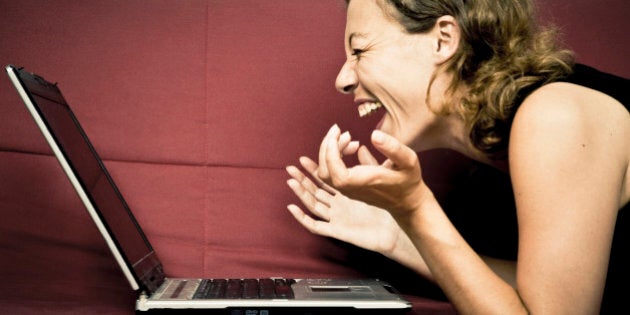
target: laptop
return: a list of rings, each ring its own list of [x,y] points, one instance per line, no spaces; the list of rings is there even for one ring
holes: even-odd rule
[[[214,314],[255,315],[339,313],[347,314],[404,313],[411,308],[411,303],[403,298],[389,283],[376,279],[295,279],[279,278],[257,279],[195,279],[169,278],[164,270],[159,258],[89,140],[56,84],[51,83],[40,76],[8,64],[6,69],[11,80],[86,208],[133,290],[137,292],[136,312],[145,314],[188,310]]]

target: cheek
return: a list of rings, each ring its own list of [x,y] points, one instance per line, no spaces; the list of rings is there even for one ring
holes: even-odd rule
[[[392,91],[396,91],[397,98],[401,98],[401,101],[407,104],[411,103],[416,104],[420,101],[425,101],[428,83],[430,79],[430,75],[426,70],[416,63],[410,62],[408,63],[401,63],[391,67],[387,72],[387,76],[389,79],[389,86]]]
[[[428,77],[418,64],[414,64],[410,65],[403,62],[392,62],[392,60],[399,60],[393,58],[385,59],[386,62],[378,62],[366,58],[365,62],[357,64],[356,73],[360,83],[364,89],[385,104],[387,108],[396,119],[397,122],[401,123],[418,114],[425,102]]]
[[[376,86],[380,85],[380,83],[387,80],[385,79],[387,74],[383,70],[379,65],[374,63],[369,60],[362,60],[355,65],[355,72],[360,83],[365,86],[366,89],[370,90]]]

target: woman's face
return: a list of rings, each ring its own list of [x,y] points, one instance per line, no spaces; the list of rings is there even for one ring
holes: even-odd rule
[[[383,10],[387,4],[377,2],[378,0],[355,0],[350,2],[347,12],[347,21],[345,35],[345,46],[347,58],[336,79],[336,88],[343,93],[354,93],[355,103],[361,117],[380,111],[386,111],[376,128],[392,135],[407,145],[417,150],[426,149],[426,141],[431,142],[435,132],[434,127],[437,115],[428,108],[425,101],[430,80],[436,67],[432,51],[434,47],[430,34],[408,34],[401,25]]]

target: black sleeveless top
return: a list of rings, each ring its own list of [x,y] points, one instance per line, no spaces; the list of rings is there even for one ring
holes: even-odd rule
[[[630,268],[630,259],[627,258],[628,249],[630,245],[628,241],[628,211],[630,204],[625,204],[618,214],[612,246],[608,272],[602,305],[601,314],[627,313],[628,306],[627,297],[621,295],[628,292],[627,287],[630,283],[628,268]],[[567,78],[566,81],[588,87],[605,93],[616,99],[621,103],[630,111],[630,87],[629,80],[601,72],[593,68],[578,64],[575,68],[574,74]]]
[[[499,258],[516,260],[518,246],[518,233],[516,211],[511,184],[509,176],[485,165],[479,164],[471,168],[470,172],[457,179],[453,191],[447,194],[442,202],[444,210],[462,235],[478,253]],[[618,314],[628,310],[629,305],[622,293],[628,293],[630,260],[626,256],[630,245],[628,241],[628,211],[630,204],[626,204],[619,212],[616,224],[603,300],[600,314]],[[616,99],[630,111],[630,80],[602,72],[588,66],[577,64],[572,74],[560,81],[577,84],[600,91]],[[535,89],[530,89],[518,99],[522,100]]]

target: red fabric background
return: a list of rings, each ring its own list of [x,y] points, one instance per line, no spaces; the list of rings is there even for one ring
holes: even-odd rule
[[[398,282],[408,275],[381,258],[310,234],[292,220],[284,206],[297,201],[285,184],[284,165],[297,162],[298,155],[315,155],[321,136],[335,122],[364,141],[372,124],[359,119],[350,97],[337,94],[332,83],[343,58],[344,1],[227,1],[211,0],[163,1],[0,1],[0,63],[20,65],[58,83],[158,253],[170,276],[201,277],[263,276],[332,277],[376,276]],[[0,76],[0,281],[0,313],[132,313],[134,296],[71,187],[5,74]],[[612,0],[607,2],[546,0],[540,2],[545,21],[553,20],[565,30],[567,45],[577,50],[580,61],[623,76],[630,76],[626,31],[630,23],[621,15],[630,11],[628,1]],[[416,312],[452,314],[452,309],[429,284],[414,280],[420,290],[401,286],[413,300]],[[463,167],[440,162],[448,152],[429,152],[422,163],[436,190],[447,189],[447,178]],[[365,268],[366,256],[377,267]]]

